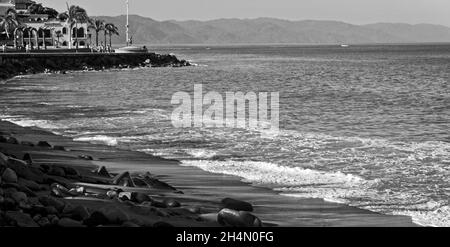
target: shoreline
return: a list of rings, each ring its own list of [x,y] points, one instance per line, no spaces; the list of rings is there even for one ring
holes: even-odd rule
[[[170,198],[175,200],[184,205],[176,212],[181,215],[171,217],[139,216],[149,222],[157,220],[177,226],[220,226],[217,222],[217,214],[223,206],[220,201],[225,198],[231,198],[248,202],[256,209],[252,213],[262,221],[265,226],[296,227],[317,227],[321,226],[342,227],[367,226],[382,227],[386,226],[411,227],[418,227],[409,216],[395,216],[385,215],[341,204],[327,202],[322,199],[302,199],[283,196],[268,188],[262,188],[243,182],[237,177],[209,173],[198,168],[181,166],[179,161],[165,159],[140,152],[124,150],[114,147],[75,141],[71,138],[57,135],[35,127],[21,127],[10,122],[0,121],[0,134],[11,134],[18,139],[36,143],[44,140],[55,146],[63,146],[67,151],[59,151],[12,145],[0,143],[0,151],[11,149],[20,154],[30,153],[37,164],[47,163],[67,165],[66,166],[91,170],[103,166],[110,172],[118,174],[126,171],[137,174],[144,174],[149,172],[157,179],[183,192],[183,194],[151,189],[131,189],[147,193],[158,201]],[[104,185],[77,182],[79,186],[83,186],[89,191],[106,191]],[[98,210],[100,206],[91,200],[75,200],[77,204],[88,206],[93,210]],[[133,213],[140,205],[130,205],[120,202],[125,212]],[[91,161],[79,159],[80,154],[94,157]],[[188,210],[196,208],[194,214]],[[188,216],[192,219],[183,218]]]

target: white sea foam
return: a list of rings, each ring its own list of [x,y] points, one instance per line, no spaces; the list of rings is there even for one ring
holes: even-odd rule
[[[344,191],[352,188],[357,189],[363,189],[371,186],[372,182],[363,179],[357,176],[349,174],[344,174],[339,172],[331,173],[296,167],[287,167],[265,162],[241,161],[205,161],[207,160],[193,161],[182,161],[182,166],[189,166],[198,167],[209,172],[237,176],[242,178],[247,182],[251,182],[257,184],[271,185],[278,189],[285,190],[289,190],[289,187],[301,187],[319,185],[327,185],[331,188],[340,188]],[[324,198],[323,195],[317,197]],[[334,198],[339,198],[337,194]]]
[[[74,141],[87,142],[93,143],[96,144],[105,144],[109,146],[116,146],[118,145],[118,141],[117,138],[103,135],[97,135],[95,136],[90,136],[78,137],[74,139]]]
[[[210,159],[217,155],[217,152],[212,150],[202,149],[188,149],[187,151],[186,149],[186,153],[190,155],[195,158],[200,159]]]

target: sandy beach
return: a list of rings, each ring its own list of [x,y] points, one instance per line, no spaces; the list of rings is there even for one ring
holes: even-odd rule
[[[0,225],[33,226],[50,226],[55,225],[63,227],[108,225],[113,226],[137,226],[152,227],[165,226],[206,227],[233,226],[237,222],[217,215],[226,206],[221,200],[227,198],[250,203],[254,209],[252,213],[244,212],[247,226],[260,226],[258,222],[262,222],[262,226],[329,227],[360,226],[366,227],[401,226],[415,226],[409,217],[384,215],[339,204],[329,203],[319,199],[299,199],[282,196],[269,189],[261,188],[242,182],[236,177],[211,174],[196,168],[180,166],[178,161],[164,159],[138,152],[117,149],[113,147],[80,142],[35,128],[25,128],[3,121],[0,125],[0,136],[4,137],[0,147],[1,153],[21,159],[25,154],[33,160],[28,162],[28,169],[40,170],[43,177],[31,182],[27,181],[18,173],[18,183],[6,181],[4,176],[1,182],[1,211]],[[115,176],[127,172],[132,176],[133,183],[123,179],[114,185]],[[147,183],[137,184],[135,178],[144,177],[148,175]],[[105,167],[110,176],[96,172],[99,167]],[[35,144],[46,141],[52,147],[39,147]],[[10,165],[2,164],[2,172]],[[24,193],[26,198],[16,198]],[[65,174],[57,168],[65,168]],[[15,137],[18,144],[14,144]]]

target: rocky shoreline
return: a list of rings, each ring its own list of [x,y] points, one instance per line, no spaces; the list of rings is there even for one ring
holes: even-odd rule
[[[252,214],[253,206],[248,202],[227,198],[208,206],[202,207],[197,200],[178,200],[177,196],[182,198],[183,192],[161,180],[155,175],[148,172],[111,172],[104,166],[98,167],[92,163],[105,158],[93,156],[92,153],[75,150],[59,145],[53,145],[45,140],[37,141],[24,139],[24,135],[16,131],[26,129],[6,122],[0,122],[0,227],[10,226],[17,227],[92,227],[105,226],[128,227],[164,227],[181,226],[196,227],[200,226],[217,227],[221,226],[238,227],[259,227],[264,226],[260,219]],[[161,159],[155,158],[156,162],[168,162]],[[98,151],[93,154],[102,155]]]
[[[6,80],[21,75],[42,73],[46,72],[51,73],[65,73],[68,71],[85,71],[94,70],[117,69],[143,67],[177,67],[190,66],[189,61],[181,60],[173,55],[164,55],[153,53],[127,54],[123,54],[85,53],[74,53],[60,54],[56,53],[36,54],[28,53],[30,54],[0,54],[0,80]]]

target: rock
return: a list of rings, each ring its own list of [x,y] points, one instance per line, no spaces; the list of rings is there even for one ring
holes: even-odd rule
[[[32,219],[30,215],[21,212],[9,211],[5,213],[5,217],[10,223],[12,225],[19,227],[39,227],[39,225]]]
[[[78,188],[74,188],[69,190],[69,194],[75,197],[78,196],[83,196],[86,192],[85,188],[83,187],[76,187]]]
[[[132,178],[134,183],[137,187],[150,187],[143,179],[139,178]]]
[[[39,141],[37,144],[38,147],[48,148],[52,148],[52,147],[48,142],[44,141]]]
[[[15,211],[17,208],[17,204],[12,198],[8,198],[4,197],[3,201],[0,205],[0,209],[4,210],[5,211],[12,210],[10,211]]]
[[[26,153],[23,158],[23,162],[24,160],[27,164],[31,165],[33,164],[33,160],[31,154],[27,153]]]
[[[43,209],[45,209],[45,215],[58,215],[59,213],[57,209],[53,206],[47,206]]]
[[[9,160],[8,158],[8,167],[15,171],[18,176],[23,178],[29,180],[42,184],[46,178],[46,176],[40,169],[33,167],[28,166],[26,163],[20,160],[10,158]]]
[[[253,212],[253,206],[249,203],[242,201],[230,198],[226,198],[221,201],[224,208],[232,209],[238,211],[244,211]]]
[[[169,208],[172,208],[181,207],[181,205],[178,201],[171,199],[166,199],[162,202]]]
[[[63,168],[56,166],[51,166],[49,171],[48,172],[49,176],[50,175],[61,177],[65,177],[66,176],[65,171]]]
[[[132,193],[130,192],[121,192],[120,194],[119,192],[118,198],[123,201],[128,201],[132,200]]]
[[[40,215],[48,215],[46,207],[45,207],[41,205],[31,205],[31,209],[26,212],[33,216]]]
[[[100,211],[105,215],[108,220],[109,223],[112,224],[122,224],[130,220],[130,218],[125,212],[118,208],[114,208],[113,207],[109,208],[105,208]]]
[[[18,178],[16,172],[9,168],[6,168],[2,175],[2,179],[4,182],[11,183],[16,183],[18,182]]]
[[[149,186],[153,188],[159,189],[168,190],[176,191],[177,189],[164,182],[160,181],[157,179],[153,178],[148,175],[147,174],[144,178],[144,180],[148,185]]]
[[[36,145],[34,143],[26,141],[22,141],[20,144],[23,146],[33,147]]]
[[[167,208],[167,205],[164,203],[156,201],[152,201],[151,204],[152,207],[161,208]]]
[[[68,214],[69,214],[71,219],[82,221],[86,220],[90,218],[90,214],[87,208],[83,206],[78,206],[69,211]]]
[[[19,142],[16,138],[12,137],[10,137],[7,139],[7,143],[9,144],[18,145],[19,143]]]
[[[62,212],[66,204],[65,202],[59,199],[49,196],[41,196],[43,197],[39,197],[39,201],[42,205],[47,206],[52,206],[56,208],[59,212]]]
[[[0,166],[5,166],[3,167],[7,166],[7,162],[9,158],[4,154],[0,152]]]
[[[66,151],[65,147],[61,146],[54,146],[53,149],[59,151]]]
[[[81,159],[88,160],[92,161],[93,159],[94,158],[88,155],[79,155],[81,156],[77,156]]]
[[[31,190],[34,191],[39,191],[41,190],[41,186],[35,182],[33,181],[21,178],[18,179],[18,184],[22,186],[26,187]]]
[[[16,192],[12,194],[11,197],[18,205],[21,202],[26,202],[27,200],[28,199],[26,194],[22,192]]]
[[[58,216],[54,215],[48,215],[47,217],[51,223],[51,225],[56,226],[58,225],[59,221],[59,220]]]
[[[95,227],[101,225],[107,225],[109,224],[109,220],[108,219],[102,212],[96,211],[92,213],[88,219],[86,219],[83,223],[89,227]]]
[[[106,177],[110,178],[108,177],[112,177],[111,176],[107,170],[106,167],[103,166],[101,167],[98,169],[97,168],[96,174],[100,176]]]
[[[170,228],[174,227],[174,226],[166,222],[165,222],[160,221],[155,223],[154,222],[153,227],[158,228]]]
[[[118,175],[113,179],[112,184],[125,187],[136,187],[131,177],[129,172],[125,172],[119,175]]]
[[[71,218],[63,218],[58,221],[58,225],[59,227],[72,228],[77,228],[84,227],[84,224],[83,226],[82,222],[70,219]]]
[[[63,168],[66,175],[67,176],[69,176],[80,177],[80,173],[74,168],[70,167],[65,167]]]
[[[50,227],[52,225],[49,219],[45,217],[41,217],[40,219],[34,221],[37,222],[38,225],[42,227]]]
[[[248,212],[232,210],[233,209],[224,209],[219,212],[217,219],[218,223],[223,226],[232,227],[260,227],[262,226],[262,222],[255,216]]]
[[[131,201],[135,202],[140,204],[144,202],[151,201],[149,202],[154,201],[146,194],[137,192],[133,192],[131,195]]]
[[[113,199],[118,197],[118,193],[116,191],[112,190],[110,192],[109,190],[106,194],[108,198]]]

